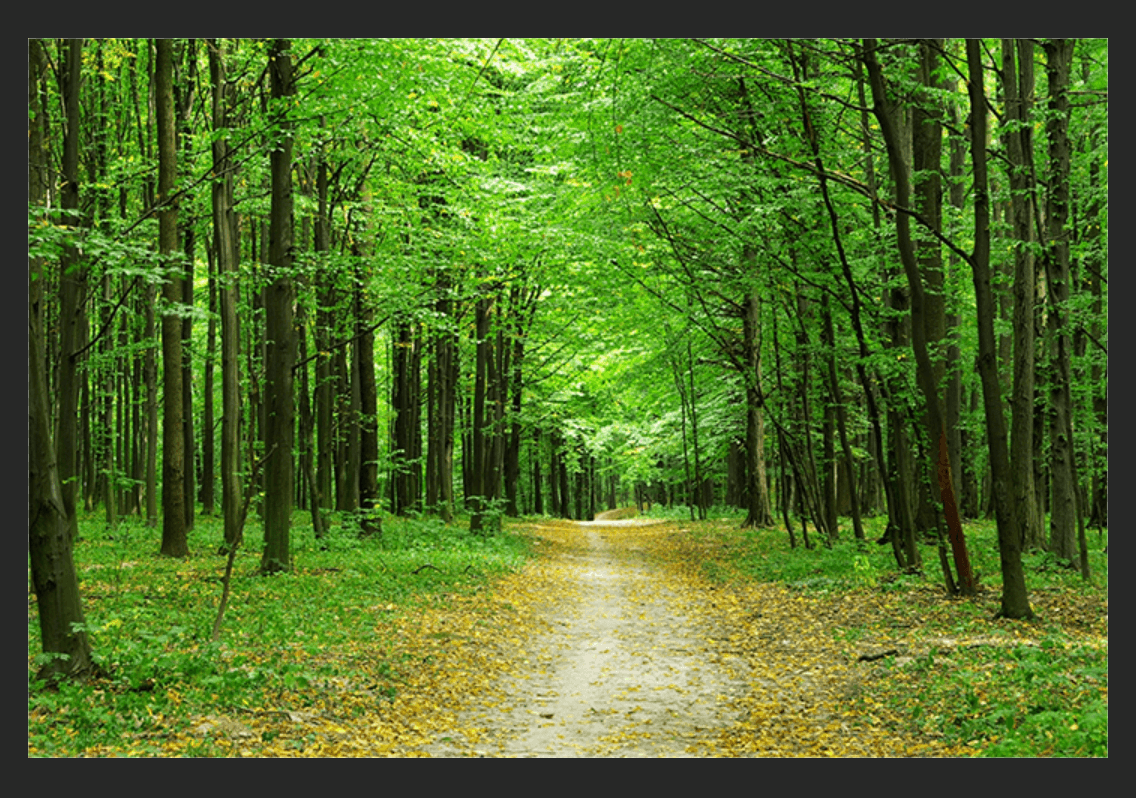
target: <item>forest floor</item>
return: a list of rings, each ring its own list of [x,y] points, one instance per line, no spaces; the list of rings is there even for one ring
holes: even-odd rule
[[[679,574],[664,568],[650,556],[667,524],[653,519],[601,520],[589,523],[549,521],[533,528],[545,556],[501,588],[540,620],[541,631],[511,655],[519,660],[519,673],[500,685],[503,696],[492,695],[480,708],[465,711],[459,725],[486,728],[474,745],[457,730],[425,749],[434,755],[563,756],[687,756],[741,719],[736,701],[747,689],[740,669],[728,662],[733,656],[720,650],[731,633],[713,607],[692,606],[691,593]]]
[[[996,584],[969,601],[947,598],[929,566],[927,575],[896,575],[883,548],[847,540],[831,548],[790,548],[778,530],[743,530],[730,518],[699,522],[629,517],[634,511],[616,511],[589,523],[531,518],[485,538],[434,522],[392,523],[380,541],[362,541],[349,526],[336,526],[322,545],[301,537],[293,572],[268,579],[257,576],[258,554],[243,549],[222,641],[202,639],[213,620],[221,560],[203,544],[188,560],[154,557],[151,533],[140,527],[107,532],[92,524],[76,549],[101,675],[86,683],[44,688],[29,678],[29,756],[549,757],[1107,756],[1107,554],[1094,550],[1095,583],[1090,587],[1043,555],[1030,555],[1032,622],[998,620]],[[969,531],[983,573],[997,573],[993,532],[978,524]],[[29,674],[38,651],[34,598],[29,595]],[[202,519],[197,533],[209,541],[220,535],[217,521]]]
[[[455,716],[454,727],[420,750],[435,756],[672,757],[705,756],[938,756],[967,755],[933,738],[918,739],[899,734],[871,712],[849,711],[848,699],[862,691],[863,670],[832,635],[828,624],[837,617],[819,618],[781,587],[769,585],[742,592],[707,582],[696,573],[688,539],[674,523],[648,519],[605,520],[602,515],[594,522],[546,521],[532,528],[544,554],[523,572],[506,579],[497,589],[538,633],[513,643],[507,653],[517,670]]]

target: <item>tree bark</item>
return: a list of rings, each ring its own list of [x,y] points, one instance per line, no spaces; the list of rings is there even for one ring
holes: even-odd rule
[[[950,476],[943,409],[933,366],[928,352],[924,285],[915,256],[910,231],[910,221],[906,212],[896,215],[899,252],[911,293],[912,341],[919,385],[925,401],[928,439],[933,447],[939,441],[940,455],[938,466],[940,494],[947,514],[948,529],[957,572],[959,590],[965,595],[974,595],[976,588],[963,533],[957,515],[953,481]],[[891,104],[886,96],[882,72],[875,57],[875,42],[865,42],[864,50],[874,101],[874,109],[885,138],[894,179],[898,206],[907,209],[910,205],[906,162],[901,155]]]
[[[355,350],[358,358],[360,413],[360,481],[359,490],[361,515],[360,530],[364,536],[380,536],[383,531],[379,514],[378,462],[379,454],[377,420],[377,394],[374,359],[374,334],[370,324],[370,310],[360,284],[357,289],[356,323],[357,329]],[[415,392],[413,413],[417,414],[417,390]],[[415,369],[413,388],[417,388],[417,369]],[[418,428],[416,416],[413,434],[417,437]]]
[[[332,317],[336,294],[329,264],[324,259],[330,251],[330,220],[328,167],[323,144],[318,151],[316,184],[317,202],[313,248],[323,276],[316,284],[316,306],[314,341],[317,352],[314,395],[317,439],[316,478],[322,506],[327,509],[336,506],[334,499],[336,481],[334,464],[335,436],[333,429],[335,402],[335,374],[333,368],[334,360],[330,350],[332,334]]]
[[[207,327],[206,348],[203,364],[202,397],[203,401],[202,422],[202,444],[201,448],[202,470],[200,489],[200,498],[203,514],[213,516],[215,501],[215,446],[214,403],[213,399],[216,343],[217,291],[216,256],[214,243],[212,256],[208,258],[208,304],[209,318]]]
[[[1012,126],[1005,134],[1011,192],[1010,210],[1013,233],[1016,243],[1014,250],[1013,372],[1014,376],[1011,406],[1011,458],[1015,498],[1025,549],[1039,548],[1042,537],[1042,522],[1037,513],[1033,465],[1033,425],[1035,382],[1035,348],[1034,327],[1035,267],[1033,254],[1034,230],[1031,177],[1033,172],[1030,105],[1033,92],[1033,45],[1027,40],[1002,39],[1002,81],[1003,79],[1007,123]]]
[[[85,621],[72,550],[73,538],[63,501],[50,425],[50,401],[47,388],[43,324],[44,280],[43,265],[38,258],[29,258],[28,354],[29,544],[29,556],[36,599],[42,651],[45,657],[36,678],[79,677],[86,675],[93,667],[90,643],[83,626]],[[39,113],[40,84],[47,65],[40,40],[29,39],[29,110],[35,115],[29,121],[29,204],[42,206],[46,193],[46,160],[43,141],[43,122]]]
[[[456,387],[456,343],[454,329],[454,303],[451,296],[452,282],[450,275],[445,269],[438,269],[435,278],[437,327],[431,334],[431,355],[428,368],[427,469],[427,506],[436,509],[444,523],[452,524],[454,511],[453,480],[453,458]]]
[[[275,133],[279,138],[270,156],[272,186],[269,246],[269,260],[273,273],[265,292],[266,330],[265,440],[266,464],[264,500],[265,543],[260,572],[268,574],[291,569],[290,542],[290,519],[293,502],[293,434],[294,418],[293,367],[295,359],[293,320],[294,291],[291,275],[293,257],[292,132],[283,105],[294,92],[290,41],[276,38],[271,44],[268,67],[272,97],[276,111]]]
[[[1003,586],[1000,616],[1017,619],[1033,617],[1026,590],[1021,560],[1021,537],[1011,484],[1012,476],[997,366],[996,343],[993,326],[995,310],[990,278],[989,255],[990,248],[988,187],[986,177],[986,106],[983,87],[983,73],[978,40],[967,40],[967,54],[971,119],[971,148],[974,173],[975,245],[971,260],[977,308],[979,337],[979,369],[983,390],[988,445],[991,465],[993,502],[997,521]]]
[[[159,171],[158,199],[159,205],[159,249],[167,272],[161,289],[167,308],[162,317],[163,424],[162,507],[163,521],[161,553],[168,556],[188,557],[185,484],[185,448],[182,349],[182,323],[174,307],[182,304],[182,285],[180,276],[174,274],[175,253],[179,253],[178,240],[177,155],[173,84],[172,41],[159,38],[156,42],[156,102],[158,129]]]
[[[79,494],[78,431],[79,396],[81,379],[77,354],[82,344],[85,327],[86,266],[82,263],[76,245],[68,244],[64,247],[59,284],[60,296],[59,308],[60,346],[58,370],[57,465],[68,533],[74,541],[78,535],[77,503]],[[64,224],[79,226],[80,89],[83,39],[67,39],[64,45],[64,64],[60,72],[61,88],[65,117],[63,144],[62,183],[60,189],[60,204],[64,214]]]
[[[229,144],[223,135],[214,135],[212,150],[215,178],[212,185],[212,199],[214,242],[220,291],[222,405],[220,470],[221,474],[224,549],[229,550],[238,545],[242,534],[240,516],[243,495],[240,477],[240,431],[241,415],[239,369],[239,332],[236,308],[236,278],[239,249],[235,215],[233,211],[233,178],[230,168]],[[226,74],[225,49],[220,40],[209,40],[209,54],[212,89],[212,119],[215,134],[228,129],[229,95],[231,90]]]
[[[1063,560],[1075,563],[1079,557],[1076,535],[1077,516],[1074,492],[1076,487],[1072,426],[1071,369],[1071,341],[1067,318],[1070,292],[1069,233],[1067,226],[1069,211],[1069,177],[1071,156],[1068,135],[1069,106],[1068,93],[1070,70],[1074,41],[1067,39],[1052,39],[1045,42],[1049,88],[1049,117],[1046,128],[1049,158],[1048,189],[1046,200],[1047,244],[1044,252],[1049,304],[1048,325],[1051,338],[1051,361],[1055,368],[1050,383],[1051,424],[1050,449],[1051,496],[1049,551]]]
[[[746,464],[748,507],[743,527],[763,527],[772,525],[764,458],[764,418],[760,385],[760,297],[754,288],[746,295],[743,325],[743,339],[747,373],[743,375],[746,392]],[[756,251],[742,256],[750,262],[756,259]]]

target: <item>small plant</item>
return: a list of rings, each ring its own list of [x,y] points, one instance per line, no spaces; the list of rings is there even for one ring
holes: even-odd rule
[[[853,568],[856,582],[861,585],[874,588],[878,585],[879,581],[874,566],[866,554],[856,554],[853,558]]]

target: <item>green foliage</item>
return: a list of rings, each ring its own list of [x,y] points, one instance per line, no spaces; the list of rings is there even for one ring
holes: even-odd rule
[[[225,560],[214,553],[221,536],[220,520],[199,516],[190,538],[192,557],[185,561],[156,557],[155,531],[130,519],[109,530],[94,517],[82,518],[75,557],[85,596],[88,631],[101,675],[87,684],[64,683],[53,689],[33,679],[40,649],[34,602],[29,610],[29,752],[39,756],[73,756],[95,746],[123,744],[134,755],[162,755],[163,738],[194,717],[236,709],[260,708],[333,678],[378,678],[386,695],[396,694],[404,662],[369,658],[368,673],[354,672],[349,664],[358,645],[380,651],[389,641],[393,622],[424,604],[446,603],[448,596],[477,590],[489,578],[519,568],[528,558],[527,542],[509,532],[482,538],[432,520],[385,519],[382,539],[360,540],[350,524],[336,521],[321,541],[296,513],[294,571],[269,577],[257,576],[259,554],[247,545],[239,551],[232,582],[232,594],[219,643],[209,641]],[[197,755],[216,754],[205,746]],[[246,542],[257,533],[247,528]]]
[[[725,520],[690,524],[687,530],[705,553],[701,571],[712,580],[737,584],[773,581],[785,583],[804,596],[831,603],[830,618],[845,612],[855,619],[832,626],[832,635],[855,652],[883,648],[904,649],[904,656],[889,655],[870,677],[871,688],[855,700],[867,710],[882,704],[894,711],[900,723],[982,756],[1056,756],[1091,757],[1108,755],[1107,555],[1094,546],[1092,558],[1096,584],[1086,585],[1075,571],[1039,552],[1024,557],[1037,622],[997,620],[999,583],[996,529],[988,522],[966,526],[973,565],[982,575],[980,596],[971,600],[948,599],[937,578],[937,559],[932,545],[921,547],[926,574],[897,574],[887,548],[843,539],[831,549],[790,549],[783,529],[747,530]],[[868,519],[868,534],[879,536],[880,519]]]
[[[1107,648],[1072,643],[1060,634],[1050,634],[1031,644],[1007,647],[983,646],[957,650],[947,657],[927,657],[891,667],[914,680],[907,683],[919,691],[919,705],[909,707],[901,696],[893,698],[924,731],[943,736],[947,742],[966,745],[988,757],[1031,756],[1108,757]]]

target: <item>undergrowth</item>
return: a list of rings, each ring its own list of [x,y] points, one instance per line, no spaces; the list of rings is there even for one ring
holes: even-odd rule
[[[400,677],[414,666],[394,653],[376,657],[373,651],[397,652],[397,627],[424,605],[435,606],[480,589],[493,577],[522,566],[530,553],[525,539],[507,532],[484,536],[471,535],[463,524],[448,527],[435,520],[385,519],[382,537],[360,538],[351,520],[334,515],[326,537],[316,541],[307,515],[295,513],[292,532],[293,570],[270,578],[257,575],[262,537],[252,520],[234,565],[230,598],[219,641],[210,640],[226,559],[217,553],[222,536],[220,519],[199,515],[190,536],[191,557],[179,560],[157,556],[161,531],[127,519],[110,529],[96,516],[81,518],[75,558],[98,676],[86,682],[46,685],[34,677],[42,656],[35,599],[29,587],[28,648],[29,684],[29,756],[70,756],[110,751],[126,755],[213,754],[221,752],[207,738],[186,746],[180,732],[194,719],[213,712],[244,713],[288,697],[292,707],[314,702],[312,688],[336,680],[366,682],[369,696],[380,703],[398,693]]]
[[[780,583],[831,608],[832,636],[845,644],[848,657],[888,653],[863,662],[864,681],[855,699],[862,705],[889,707],[897,725],[938,737],[981,756],[1108,756],[1108,580],[1107,531],[1089,533],[1092,582],[1083,582],[1080,572],[1041,552],[1024,553],[1023,562],[1034,621],[1012,621],[994,618],[1000,606],[1001,577],[995,524],[986,521],[964,525],[972,566],[979,579],[979,595],[969,599],[947,597],[936,548],[930,540],[919,545],[924,567],[917,573],[899,573],[890,546],[875,544],[883,533],[883,519],[865,519],[866,541],[853,540],[849,519],[841,519],[841,537],[829,547],[813,532],[811,549],[803,547],[798,527],[796,548],[791,547],[785,528],[741,529],[738,513],[712,510],[710,522],[690,523],[686,507],[650,513],[676,519],[699,554],[703,575],[720,584]]]

